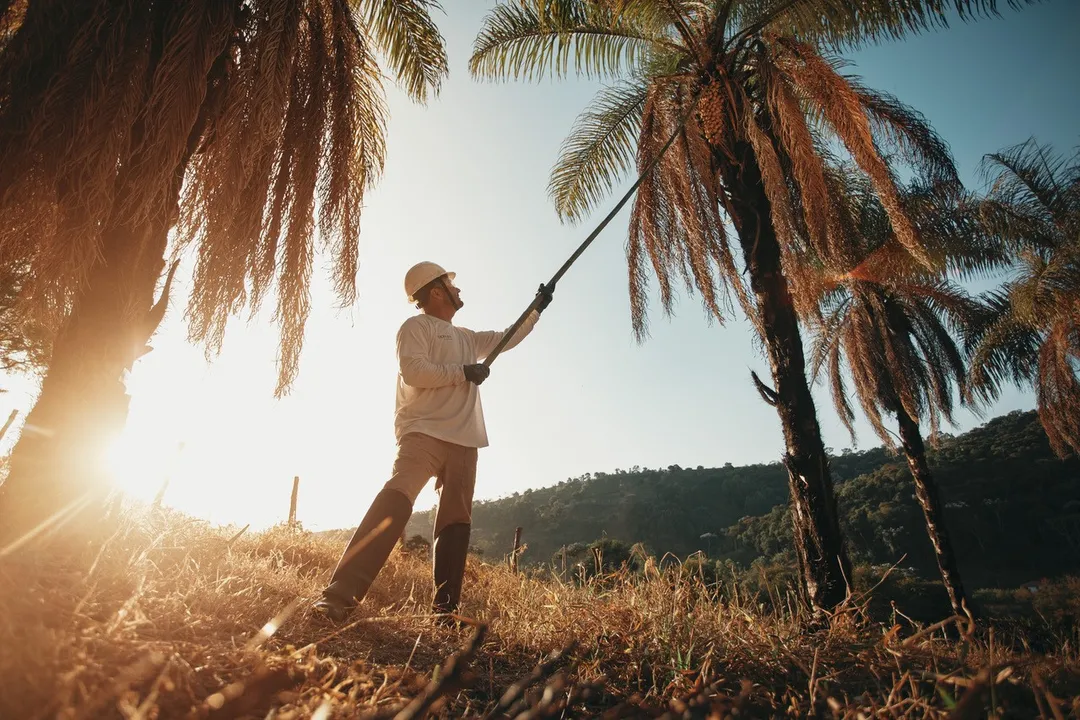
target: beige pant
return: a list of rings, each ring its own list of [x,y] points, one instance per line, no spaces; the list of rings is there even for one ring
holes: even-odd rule
[[[436,478],[436,489],[439,498],[434,530],[436,536],[447,526],[460,523],[471,523],[471,508],[474,491],[478,453],[477,449],[453,444],[419,433],[410,433],[403,436],[400,440],[391,478],[383,488],[401,492],[414,502],[432,476]]]

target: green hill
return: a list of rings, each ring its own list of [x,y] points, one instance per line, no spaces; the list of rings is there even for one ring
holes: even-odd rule
[[[746,567],[759,558],[780,562],[790,559],[790,524],[787,514],[786,473],[779,463],[744,466],[617,470],[612,473],[595,473],[474,506],[474,546],[492,560],[509,552],[518,525],[528,546],[521,563],[545,564],[566,545],[575,550],[604,537],[629,545],[640,542],[658,558],[668,552],[682,558],[696,551]],[[957,437],[945,437],[929,458],[938,479],[962,574],[971,587],[1013,587],[1028,581],[1080,571],[1080,460],[1055,458],[1034,412],[1013,412]],[[877,448],[862,452],[848,452],[831,459],[840,509],[853,561],[862,564],[893,564],[905,556],[902,565],[927,578],[936,577],[936,568],[904,458]],[[430,511],[416,513],[405,532],[430,537],[433,516]]]

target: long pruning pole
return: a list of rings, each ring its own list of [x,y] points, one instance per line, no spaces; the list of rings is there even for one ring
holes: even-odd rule
[[[652,171],[683,129],[697,103],[700,93],[694,97],[673,133],[629,189],[559,269],[545,286],[549,292],[553,292],[557,283],[631,198],[645,179]],[[543,300],[544,292],[538,292],[530,304],[500,340],[496,347],[482,363],[489,368],[505,347],[531,314]]]

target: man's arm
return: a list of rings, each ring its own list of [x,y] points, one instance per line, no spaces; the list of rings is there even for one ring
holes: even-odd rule
[[[483,360],[494,350],[507,331],[487,331],[473,332],[475,346],[479,360]],[[522,341],[533,329],[539,318],[539,313],[534,310],[504,347],[503,352],[512,349]]]
[[[430,361],[427,356],[429,341],[426,330],[419,322],[407,322],[400,329],[397,338],[397,351],[400,372],[403,380],[407,385],[418,388],[437,388],[464,383],[466,379],[463,366],[456,364],[437,364]]]

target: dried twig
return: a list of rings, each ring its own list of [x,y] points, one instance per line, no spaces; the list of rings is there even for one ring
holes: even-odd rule
[[[188,716],[193,720],[228,720],[254,714],[263,715],[277,693],[295,687],[304,681],[306,677],[305,673],[296,667],[263,668],[258,669],[248,680],[233,682],[211,695]]]
[[[957,623],[959,625],[964,622],[965,618],[958,615],[953,615],[946,619],[933,624],[911,636],[905,639],[901,644],[902,647],[909,647],[923,638],[952,623]]]
[[[948,716],[948,720],[967,720],[982,717],[983,713],[982,701],[990,684],[990,668],[985,668],[978,673],[970,687],[966,690],[954,709]]]
[[[532,684],[551,675],[554,670],[576,647],[576,642],[572,641],[562,649],[552,654],[546,659],[534,667],[530,674],[513,684],[506,690],[500,698],[499,703],[485,716],[485,720],[497,717],[506,717],[513,708],[516,702]]]
[[[465,685],[467,681],[465,674],[471,662],[486,636],[487,625],[477,624],[469,642],[461,651],[450,657],[440,671],[438,679],[432,680],[419,695],[395,716],[394,720],[413,720],[421,716],[440,698]]]
[[[250,527],[250,523],[246,525],[226,542],[226,548],[231,547]]]

